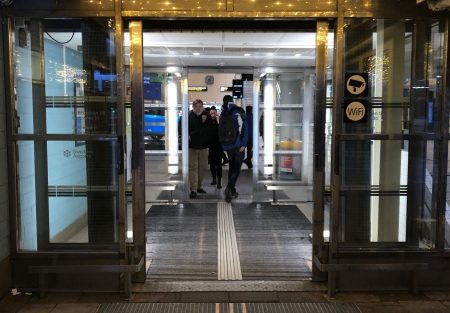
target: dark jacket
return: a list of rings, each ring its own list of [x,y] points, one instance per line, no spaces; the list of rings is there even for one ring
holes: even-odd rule
[[[191,110],[188,116],[188,122],[189,144],[189,148],[198,149],[204,149],[208,148],[210,140],[210,135],[209,130],[211,121],[206,112],[204,111],[198,116]],[[205,122],[202,122],[202,115],[208,116]]]
[[[228,103],[228,106],[222,106],[222,114],[232,114],[235,125],[239,132],[239,134],[236,139],[236,141],[232,144],[222,144],[223,150],[228,151],[238,148],[242,147],[246,147],[248,140],[248,125],[247,118],[245,112],[241,107],[237,106],[233,103]]]

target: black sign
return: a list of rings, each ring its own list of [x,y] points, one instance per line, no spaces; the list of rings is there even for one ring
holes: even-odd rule
[[[369,106],[367,100],[355,99],[353,100],[346,100],[344,103],[344,122],[349,123],[363,123],[367,122],[367,117],[369,114]]]
[[[233,82],[233,94],[232,92],[233,98],[243,99],[243,82],[242,80],[234,79]]]
[[[347,98],[354,98],[358,97],[358,98],[362,97],[363,98],[368,97],[368,92],[369,88],[368,83],[368,73],[345,73],[345,85],[344,90],[345,88],[344,96]]]

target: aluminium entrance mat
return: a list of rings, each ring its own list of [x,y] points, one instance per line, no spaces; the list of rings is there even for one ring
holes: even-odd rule
[[[188,313],[277,313],[354,313],[362,313],[355,304],[347,303],[109,303],[107,304],[101,304],[96,313]]]

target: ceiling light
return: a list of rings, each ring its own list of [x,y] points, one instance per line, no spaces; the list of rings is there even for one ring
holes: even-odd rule
[[[303,54],[300,53],[298,53],[294,55],[296,56],[294,57],[299,57]]]
[[[273,56],[275,54],[271,52],[270,52],[265,55],[269,56]]]
[[[245,57],[250,56],[252,55],[249,53],[245,53],[244,56],[247,56]]]
[[[193,55],[197,56],[201,54],[199,52],[195,52],[194,51]]]

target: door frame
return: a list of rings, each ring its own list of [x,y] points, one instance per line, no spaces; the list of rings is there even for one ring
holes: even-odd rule
[[[133,204],[133,228],[134,252],[136,256],[145,256],[146,252],[145,213],[145,154],[143,126],[143,110],[144,106],[143,93],[143,19],[137,19],[129,22],[130,40],[130,67],[132,110],[132,138]],[[315,110],[314,124],[313,173],[313,197],[314,201],[313,218],[313,248],[312,259],[316,257],[321,260],[326,257],[327,245],[324,241],[323,233],[324,225],[325,162],[325,125],[326,91],[327,51],[327,41],[330,19],[315,19],[316,47],[316,60],[315,69],[316,81],[314,110]],[[313,261],[312,280],[317,281],[322,281],[327,278],[316,266]],[[137,282],[144,282],[146,278],[145,267],[133,279]],[[254,103],[254,117],[258,117],[259,109]],[[182,99],[183,106],[187,104],[188,99]],[[208,29],[206,21],[203,30]],[[164,31],[162,29],[152,28],[152,30]],[[260,28],[262,33],[267,29]],[[277,21],[273,21],[273,25],[277,25]],[[253,150],[255,161],[255,154],[257,150]],[[229,29],[225,25],[223,30]],[[254,98],[258,99],[258,93]],[[187,128],[187,124],[181,127]],[[258,88],[256,83],[254,89]],[[202,29],[194,28],[199,31]],[[261,22],[267,24],[267,21]]]

